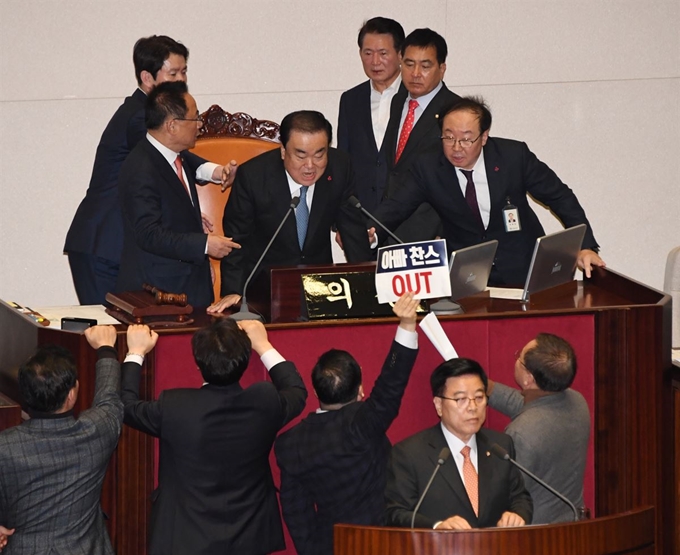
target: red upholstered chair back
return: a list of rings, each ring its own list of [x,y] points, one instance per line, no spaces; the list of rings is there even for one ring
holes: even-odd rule
[[[279,147],[279,124],[266,120],[258,120],[247,114],[240,112],[231,114],[214,104],[200,116],[204,123],[201,133],[192,152],[212,162],[227,165],[232,159],[241,164],[260,154]],[[220,186],[208,185],[197,188],[202,212],[210,218],[214,225],[213,234],[223,234],[222,221],[225,206],[229,197],[230,189],[222,193]],[[220,286],[220,260],[210,260],[216,276],[214,287],[215,298],[219,298]]]

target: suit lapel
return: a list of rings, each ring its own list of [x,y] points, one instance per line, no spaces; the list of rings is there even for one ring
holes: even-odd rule
[[[441,467],[439,472],[450,487],[453,494],[457,497],[460,504],[469,507],[469,513],[474,515],[474,511],[471,504],[466,490],[452,453],[446,463]],[[437,425],[433,439],[431,443],[432,450],[429,456],[432,462],[432,468],[434,469],[438,459],[438,455],[444,447],[449,447],[439,425]],[[469,523],[474,526],[476,523]]]
[[[431,101],[412,129],[399,161],[406,160],[412,152],[418,149],[418,144],[422,138],[430,134],[433,127],[438,127],[438,115],[444,97],[448,92],[444,83],[440,90]]]
[[[442,154],[440,158],[440,165],[437,171],[437,175],[439,182],[443,184],[446,192],[447,208],[443,210],[456,220],[456,224],[473,233],[479,233],[479,226],[472,212],[465,199],[458,180],[458,169],[453,166]]]
[[[361,122],[362,132],[367,135],[367,144],[373,145],[375,154],[379,151],[375,139],[375,134],[373,128],[371,109],[371,85],[370,80],[366,82],[366,87],[362,88],[361,95],[361,101],[359,105],[359,118]]]
[[[491,231],[501,226],[503,220],[501,212],[505,204],[508,188],[505,179],[504,166],[500,155],[493,140],[490,137],[483,149],[484,161],[491,202],[491,210],[488,230]]]
[[[478,465],[479,487],[478,486],[479,516],[479,520],[483,522],[489,510],[489,506],[491,501],[490,493],[492,489],[493,479],[494,461],[489,449],[490,444],[483,431],[477,432]]]
[[[289,208],[291,197],[291,192],[285,168],[281,159],[277,158],[275,163],[271,168],[268,178],[265,182],[266,191],[262,191],[263,195],[271,197],[272,209],[276,215],[276,219],[282,220],[286,212]],[[297,225],[295,219],[295,214],[293,213],[286,222],[280,233],[281,238],[286,237],[284,241],[287,244],[291,244],[298,245],[297,230]]]
[[[160,176],[165,182],[166,185],[165,190],[169,195],[173,195],[178,202],[187,210],[192,212],[199,222],[201,221],[200,207],[198,201],[195,189],[194,178],[184,165],[184,169],[192,189],[192,183],[193,187],[192,197],[196,199],[193,205],[185,187],[180,181],[174,168],[167,161],[159,151],[147,140],[145,140],[145,145],[150,156]]]
[[[393,167],[400,128],[400,121],[403,108],[408,93],[405,87],[402,83],[397,94],[393,97],[391,105],[390,116],[382,148],[386,149],[385,153],[388,164],[388,167]]]
[[[324,173],[315,184],[310,215],[305,243],[305,247],[311,239],[315,237],[317,233],[330,233],[330,229],[322,230],[320,225],[327,220],[324,216],[324,208],[329,205],[333,184],[333,172],[332,163],[329,152],[329,159],[328,164]]]
[[[184,158],[182,158],[182,164],[184,172],[187,177],[188,181],[188,186],[192,201],[193,201],[193,207],[194,211],[199,219],[202,219],[201,212],[200,203],[198,198],[196,184],[195,180],[195,176],[190,170]],[[186,195],[186,188],[182,186],[182,187]]]

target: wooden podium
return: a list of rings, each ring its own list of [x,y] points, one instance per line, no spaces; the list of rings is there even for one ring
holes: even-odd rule
[[[334,555],[565,555],[651,555],[655,553],[654,524],[654,508],[647,507],[620,514],[572,523],[515,528],[462,531],[436,531],[432,530],[338,525],[334,526]]]
[[[525,306],[516,301],[493,299],[462,299],[465,314],[440,318],[460,355],[478,359],[493,379],[512,383],[513,352],[540,331],[555,333],[580,346],[577,382],[586,389],[593,420],[590,451],[589,505],[596,517],[611,516],[648,505],[655,507],[654,546],[644,553],[680,554],[680,375],[674,374],[671,359],[671,297],[610,270],[596,268],[593,277],[569,291],[562,290],[540,296]],[[156,440],[125,426],[104,485],[103,506],[117,555],[141,555],[145,552],[151,493],[155,486]],[[284,322],[267,325],[271,341],[284,356],[295,362],[311,392],[310,371],[320,353],[332,347],[349,350],[363,366],[365,388],[370,391],[394,334],[396,318],[380,318],[344,321]],[[16,380],[17,370],[40,343],[58,343],[70,349],[76,357],[81,387],[76,412],[91,406],[96,355],[81,334],[45,328],[0,302],[0,391],[13,401],[19,401]],[[200,387],[201,380],[191,356],[190,338],[193,331],[211,321],[207,315],[193,313],[194,327],[161,330],[157,347],[145,360],[140,391],[142,399],[155,399],[161,390],[171,387]],[[436,421],[428,388],[429,373],[442,360],[426,339],[421,337],[418,359],[398,417],[388,433],[394,443]],[[259,360],[253,360],[244,378],[245,385],[267,378]],[[127,349],[122,325],[117,347],[122,359]],[[504,423],[490,412],[488,425],[502,430]],[[558,553],[558,541],[546,544],[543,553]],[[317,408],[313,394],[302,416]],[[289,540],[286,555],[295,553]],[[272,457],[274,478],[279,474]]]

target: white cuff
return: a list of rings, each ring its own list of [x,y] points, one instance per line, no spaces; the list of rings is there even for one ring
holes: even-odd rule
[[[142,366],[144,361],[144,356],[138,354],[128,353],[124,359],[124,363],[131,362],[136,363]]]
[[[268,372],[275,366],[280,363],[286,360],[276,349],[273,348],[263,353],[260,358]]]
[[[199,167],[196,171],[195,177],[197,181],[219,183],[222,181],[214,181],[212,177],[215,169],[220,165],[212,162],[206,162]]]
[[[395,341],[403,346],[407,348],[414,349],[418,349],[418,335],[416,331],[410,331],[405,329],[401,327],[398,327],[395,337]]]

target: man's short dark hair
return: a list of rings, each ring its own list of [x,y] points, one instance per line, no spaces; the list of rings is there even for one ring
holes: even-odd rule
[[[492,116],[488,106],[482,97],[472,96],[468,96],[454,101],[442,109],[438,116],[438,122],[441,130],[443,126],[443,121],[446,116],[451,113],[461,111],[466,111],[474,113],[478,118],[481,134],[489,130],[492,122]]]
[[[147,129],[152,130],[159,129],[168,118],[185,118],[187,115],[187,105],[185,96],[188,92],[188,88],[186,83],[182,81],[161,82],[148,95],[146,103],[145,122]]]
[[[217,319],[212,323],[196,332],[192,339],[193,356],[205,381],[213,385],[228,385],[239,382],[247,367],[250,359],[251,349],[251,342],[245,331],[239,328],[235,320],[225,317]]]
[[[34,355],[20,367],[18,374],[19,391],[26,405],[30,410],[43,413],[54,413],[63,407],[69,392],[76,385],[77,377],[77,372],[74,358],[70,351],[60,346],[52,345],[44,345],[39,347]]]
[[[141,75],[142,71],[147,71],[156,79],[158,73],[162,67],[165,61],[172,53],[183,57],[188,61],[189,53],[187,47],[171,38],[163,35],[153,35],[153,36],[141,38],[135,43],[133,50],[133,60],[136,78],[139,85],[143,84],[142,83]]]
[[[399,53],[405,37],[404,29],[401,24],[392,19],[383,17],[374,17],[364,22],[359,32],[358,39],[358,45],[360,49],[363,48],[363,41],[366,34],[388,34],[392,36],[394,48]]]
[[[301,110],[286,115],[280,125],[280,137],[282,145],[286,147],[292,131],[296,131],[310,134],[323,131],[327,134],[329,146],[332,140],[332,126],[322,113],[317,111],[305,110]]]
[[[440,65],[446,62],[448,51],[446,40],[440,35],[434,31],[428,28],[416,29],[406,36],[401,48],[401,55],[404,56],[407,47],[411,46],[421,48],[435,47],[437,60]]]
[[[535,347],[526,351],[524,357],[524,365],[532,375],[538,387],[543,391],[560,392],[570,387],[574,380],[577,368],[576,356],[572,347],[567,341],[555,335],[547,333],[539,333],[535,339],[536,343]]]
[[[483,382],[485,393],[488,387],[488,378],[484,370],[478,362],[474,360],[466,358],[454,358],[439,365],[433,372],[430,379],[431,388],[433,397],[437,397],[444,394],[447,379],[467,375],[478,375]]]
[[[351,354],[343,350],[332,349],[321,355],[312,371],[312,383],[319,401],[325,405],[346,404],[356,399],[362,380],[362,375],[360,366]]]

